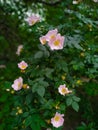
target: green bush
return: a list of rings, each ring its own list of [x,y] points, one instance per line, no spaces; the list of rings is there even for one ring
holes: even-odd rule
[[[86,122],[81,125],[72,128],[74,129],[77,127],[77,130],[94,130],[98,128],[97,115],[97,105],[93,106],[97,102],[98,84],[98,42],[98,35],[97,31],[98,25],[98,18],[97,20],[98,12],[98,5],[93,1],[80,1],[76,4],[72,4],[72,0],[58,1],[38,1],[34,0],[33,2],[24,0],[20,2],[11,0],[9,1],[0,1],[0,8],[3,10],[0,10],[0,26],[1,24],[0,31],[0,60],[1,58],[0,64],[5,66],[0,68],[0,75],[1,73],[0,81],[1,87],[0,110],[1,108],[0,117],[0,121],[2,125],[0,126],[0,130],[6,129],[9,130],[42,130],[50,128],[53,130],[60,130],[64,128],[62,126],[57,128],[53,127],[51,119],[54,117],[56,112],[64,114],[66,118],[66,112],[71,108],[75,111],[81,113],[81,122]],[[45,36],[47,32],[56,28],[60,34],[65,37],[63,49],[58,50],[51,50],[51,46],[48,44],[42,45],[40,41],[40,37]],[[25,20],[28,16],[27,12],[37,14],[41,17],[41,21],[36,23],[31,26]],[[14,80],[20,77],[24,78],[21,90],[15,91],[12,87]],[[73,91],[62,96],[58,90],[59,86],[65,84],[69,91]],[[23,60],[29,65],[24,71],[19,68],[18,65]],[[19,45],[24,45],[19,55],[16,54]],[[66,126],[66,119],[65,124]]]

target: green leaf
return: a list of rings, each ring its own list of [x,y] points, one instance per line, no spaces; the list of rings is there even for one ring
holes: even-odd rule
[[[46,127],[46,123],[43,119],[41,120],[40,121],[40,125],[45,128]]]
[[[76,70],[78,70],[78,65],[73,65],[73,69]]]
[[[51,109],[52,108],[54,103],[53,99],[52,99],[48,100],[48,101],[44,103],[43,108],[47,109]]]
[[[32,90],[33,93],[37,91],[38,87],[38,83],[33,83]]]
[[[62,130],[62,127],[57,128],[53,127],[52,130]]]
[[[49,57],[50,55],[49,51],[44,51],[44,53],[45,57]]]
[[[69,96],[66,100],[67,107],[68,105],[69,107],[72,103],[72,98],[70,97]]]
[[[51,78],[52,76],[52,72],[55,70],[48,68],[47,69],[46,67],[45,72],[46,77]]]
[[[4,130],[4,124],[1,124],[0,126],[0,130]]]
[[[79,102],[80,100],[80,98],[76,96],[74,96],[72,97],[74,101]]]
[[[73,35],[73,37],[69,36],[66,36],[66,45],[72,48],[74,47],[78,49],[83,50],[83,48],[78,44],[82,41],[82,37],[79,35]]]
[[[5,94],[0,97],[0,102],[4,102],[8,100],[8,94]]]
[[[76,111],[77,111],[78,113],[79,107],[78,103],[74,101],[73,103],[72,101],[72,108]]]
[[[29,85],[34,85],[34,81],[33,81],[29,79],[28,80]]]
[[[40,123],[32,122],[33,123],[29,126],[33,129],[31,130],[41,130]]]
[[[41,80],[39,82],[40,85],[45,87],[49,86],[48,82]]]
[[[46,47],[41,44],[39,44],[38,47],[40,50],[45,51],[46,51]]]
[[[30,116],[28,117],[27,117],[25,121],[25,125],[26,127],[30,125],[32,122],[32,117]]]
[[[30,126],[32,129],[33,130],[41,130],[41,127],[46,127],[46,123],[43,121],[43,117],[42,119],[39,114],[33,114],[32,118],[32,122]]]
[[[26,103],[29,104],[30,104],[32,100],[32,96],[33,96],[31,93],[27,95],[26,98]]]
[[[38,51],[34,56],[35,59],[42,58],[43,56],[43,52],[42,51]]]
[[[30,111],[30,114],[32,114],[36,113],[36,109],[32,108]]]
[[[5,81],[4,86],[6,89],[10,89],[12,84],[11,82]]]
[[[37,93],[42,97],[44,96],[45,92],[45,88],[42,86],[41,86],[37,89]]]
[[[32,122],[30,126],[32,130],[36,130],[36,126],[35,122]]]
[[[63,104],[60,104],[60,110],[65,112],[66,107],[65,104],[61,103]]]
[[[29,114],[29,112],[25,112],[24,114],[23,112],[23,117],[27,117]]]

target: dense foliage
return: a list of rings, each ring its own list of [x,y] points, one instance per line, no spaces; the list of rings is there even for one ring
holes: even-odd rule
[[[98,130],[98,112],[97,110],[98,106],[97,102],[98,96],[98,3],[91,0],[77,0],[75,5],[72,0],[33,0],[29,1],[23,0],[0,0],[0,76],[0,119],[0,130],[47,130],[62,130],[60,129],[69,130]],[[60,34],[65,37],[63,49],[57,50],[53,50],[46,44],[42,45],[40,41],[40,37],[44,36],[48,31],[57,29]],[[63,126],[56,128],[52,126],[51,120],[55,115],[56,111],[57,112],[64,115],[65,123]],[[41,20],[33,25],[31,27],[26,20],[30,14],[38,14]],[[20,77],[24,78],[23,79],[23,85],[21,90],[15,91],[12,87],[13,81]],[[65,95],[61,95],[58,90],[59,86],[65,84],[68,89],[72,91],[72,92]],[[28,65],[25,71],[21,70],[18,65],[21,61],[25,61]],[[23,47],[19,55],[17,55],[17,50],[21,44]]]

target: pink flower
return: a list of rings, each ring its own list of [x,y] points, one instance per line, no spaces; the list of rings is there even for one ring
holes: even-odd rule
[[[51,119],[51,122],[53,126],[57,128],[63,125],[64,121],[64,117],[63,119],[64,114],[59,114],[61,113],[56,112],[55,116]]]
[[[64,85],[60,85],[58,89],[59,93],[64,96],[67,94],[71,93],[73,91],[68,90],[68,89],[65,84]]]
[[[19,56],[23,48],[23,45],[19,45],[17,49],[16,54]]]
[[[18,63],[18,67],[22,70],[25,70],[28,66],[28,64],[24,61],[20,61],[22,62]]]
[[[20,90],[21,89],[23,85],[23,81],[22,77],[17,78],[19,79],[14,80],[14,84],[12,84],[12,88],[16,91]]]
[[[42,45],[46,44],[47,41],[46,36],[42,36],[41,38],[40,36],[40,41],[42,44]]]
[[[64,41],[64,36],[59,35],[61,34],[56,34],[58,35],[53,39],[51,39],[48,43],[49,47],[50,45],[51,50],[56,50],[63,49]]]
[[[30,26],[31,26],[40,21],[40,17],[39,17],[35,15],[32,15],[28,17],[26,21],[27,21]]]
[[[59,30],[56,29],[48,31],[48,33],[44,36],[46,36],[46,40],[49,42],[51,40],[55,39],[56,35],[57,35],[58,31]]]
[[[46,41],[51,49],[52,50],[56,50],[63,49],[64,43],[64,38],[65,40],[64,36],[62,36],[59,34],[57,29],[52,30],[48,31],[49,32],[45,35],[41,37],[40,36],[40,41],[43,45],[46,44]]]

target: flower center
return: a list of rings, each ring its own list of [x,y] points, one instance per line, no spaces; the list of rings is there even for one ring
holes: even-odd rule
[[[26,65],[22,65],[21,68],[24,69],[26,68]]]
[[[67,93],[66,89],[64,88],[63,87],[61,91],[63,91],[61,92],[65,94],[66,93]]]
[[[54,43],[55,46],[57,46],[61,43],[60,42],[59,40],[55,40]]]
[[[21,87],[21,83],[19,81],[18,86],[19,89]]]
[[[54,119],[55,121],[59,121],[60,120],[60,116],[55,116]]]
[[[55,35],[51,35],[51,39],[54,39],[55,37]]]
[[[33,21],[32,19],[32,25],[36,24],[35,23],[34,19]]]
[[[44,38],[42,41],[43,45],[46,44],[46,40]]]

